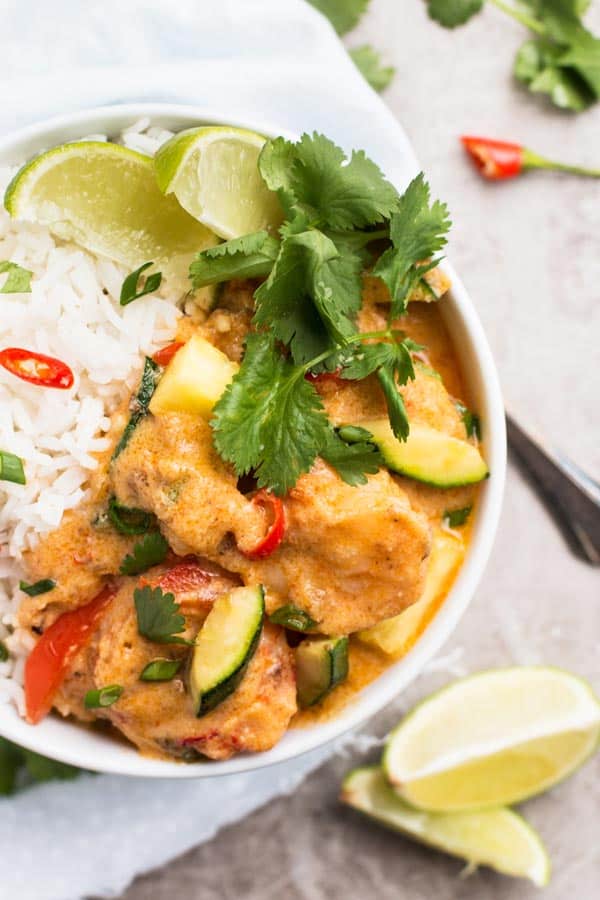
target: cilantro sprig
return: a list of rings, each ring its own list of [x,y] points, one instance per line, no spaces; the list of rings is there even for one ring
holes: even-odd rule
[[[600,99],[600,40],[587,29],[582,18],[589,6],[589,0],[499,0],[487,0],[494,6],[527,28],[534,36],[522,45],[517,54],[514,65],[514,76],[533,93],[545,93],[556,106],[575,111],[583,110]],[[445,27],[453,28],[465,23],[482,10],[485,0],[426,0],[430,17]]]
[[[136,611],[139,635],[156,643],[170,643],[189,644],[187,640],[179,636],[186,628],[185,618],[180,612],[180,606],[175,601],[174,596],[171,592],[164,593],[160,587],[153,588],[147,585],[134,591],[134,602]]]
[[[266,142],[259,160],[259,170],[267,186],[277,194],[286,217],[277,238],[261,231],[201,252],[189,269],[194,288],[251,274],[265,278],[255,292],[254,332],[248,336],[242,366],[215,407],[212,423],[215,447],[223,459],[232,464],[239,477],[252,472],[261,486],[284,495],[321,455],[349,485],[361,484],[383,464],[376,446],[368,440],[347,441],[331,426],[316,388],[305,377],[323,369],[338,370],[342,378],[359,380],[375,374],[380,382],[393,431],[401,441],[408,437],[409,423],[399,387],[415,376],[411,354],[416,348],[393,323],[405,311],[411,294],[429,269],[436,265],[450,225],[446,205],[430,201],[429,188],[420,174],[401,197],[362,150],[348,156],[329,139],[320,134],[304,135],[297,144],[280,138]],[[371,274],[385,283],[391,295],[388,327],[378,332],[361,333],[356,323],[362,302],[363,272],[373,266]]]
[[[120,565],[120,574],[130,576],[140,574],[153,566],[163,562],[167,555],[169,548],[168,543],[159,531],[155,531],[145,534],[134,546],[131,554],[127,554]]]
[[[15,293],[31,293],[31,280],[34,273],[9,260],[0,260],[0,275],[7,274],[4,284],[0,287],[0,293],[4,293],[8,294]]]

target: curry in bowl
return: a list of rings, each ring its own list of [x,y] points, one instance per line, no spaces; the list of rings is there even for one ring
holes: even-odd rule
[[[478,491],[489,472],[479,449],[480,428],[439,310],[450,283],[436,264],[449,224],[445,206],[432,202],[421,175],[400,196],[360,151],[348,160],[326,137],[305,135],[298,144],[216,129],[191,129],[162,143],[153,161],[130,150],[124,180],[107,216],[138,201],[127,194],[141,166],[160,199],[177,222],[175,247],[156,242],[155,260],[133,258],[138,265],[117,289],[100,288],[114,307],[140,309],[156,295],[177,310],[167,338],[163,328],[154,353],[137,355],[137,384],[104,412],[104,445],[93,456],[80,501],[63,511],[56,527],[42,529],[20,555],[19,606],[4,638],[10,653],[25,644],[23,712],[33,726],[52,710],[86,723],[113,728],[149,756],[225,759],[239,752],[268,750],[291,728],[336,712],[363,686],[409,650],[441,604],[463,559]],[[72,393],[88,388],[84,364],[74,374],[69,362],[28,348],[4,348],[0,360],[18,389]],[[112,255],[98,227],[92,240],[79,219],[72,233],[34,200],[35,161],[14,175],[5,200],[13,219],[25,208],[58,242],[103,257]],[[48,172],[74,163],[90,185],[99,164],[119,157],[91,142],[68,145],[48,163]],[[3,447],[14,495],[27,480],[27,461]],[[252,158],[259,185],[240,179],[233,149],[237,140]],[[218,154],[232,167],[231,178],[206,161]],[[207,191],[207,178],[222,178]],[[150,226],[138,241],[145,248]]]

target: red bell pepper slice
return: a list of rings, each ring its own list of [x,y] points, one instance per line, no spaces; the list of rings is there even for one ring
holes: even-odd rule
[[[65,390],[69,389],[73,386],[74,380],[73,373],[69,366],[57,359],[32,351],[20,348],[6,348],[0,352],[0,363],[7,371],[25,381],[35,385]]]
[[[183,342],[176,341],[167,345],[156,352],[153,357],[153,361],[158,365],[165,368],[171,361],[178,351],[184,346]]]
[[[94,600],[72,611],[63,613],[53,624],[46,629],[29,655],[25,665],[25,697],[27,721],[31,724],[37,724],[51,709],[54,698],[78,652],[83,649],[91,638],[94,630],[103,614],[116,593],[116,587],[109,585],[103,589]]]
[[[272,521],[265,536],[255,547],[248,551],[244,551],[244,555],[250,559],[262,559],[268,557],[277,549],[284,537],[286,526],[284,506],[280,498],[266,490],[260,490],[252,499],[252,504],[270,509],[272,517]]]

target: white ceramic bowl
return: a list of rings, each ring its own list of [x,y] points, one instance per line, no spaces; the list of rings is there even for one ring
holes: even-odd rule
[[[460,281],[449,265],[444,264],[453,284],[451,292],[440,305],[453,340],[460,349],[460,360],[474,403],[485,425],[485,453],[492,475],[483,486],[470,545],[465,562],[445,603],[412,650],[353,698],[352,702],[334,719],[311,727],[290,730],[275,748],[265,753],[239,756],[228,761],[189,765],[144,758],[132,747],[53,716],[34,727],[27,725],[10,705],[0,705],[0,733],[15,742],[40,753],[86,769],[137,776],[185,778],[208,777],[260,768],[295,757],[329,742],[363,723],[400,693],[417,675],[450,635],[471,600],[489,555],[500,515],[506,464],[506,444],[504,412],[497,374],[487,341],[472,303]],[[281,134],[297,139],[270,121],[233,121],[224,114],[219,121],[207,108],[142,103],[88,110],[56,118],[24,129],[0,141],[0,165],[20,163],[43,149],[93,133],[104,133],[113,137],[142,116],[150,116],[153,122],[175,131],[203,123],[227,123],[249,128],[270,136]]]

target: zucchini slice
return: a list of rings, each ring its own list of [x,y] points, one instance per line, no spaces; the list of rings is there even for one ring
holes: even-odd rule
[[[304,640],[296,649],[296,669],[298,700],[300,706],[304,708],[314,705],[319,702],[337,685],[346,679],[348,672],[348,637],[322,637]]]
[[[216,600],[197,637],[193,652],[189,674],[189,686],[196,715],[200,717],[211,711],[231,694],[237,688],[258,645],[262,629],[264,614],[264,591],[261,585],[237,588]]]
[[[237,371],[239,367],[215,346],[198,335],[194,335],[177,353],[167,367],[152,398],[149,408],[154,415],[170,411],[194,413],[209,421],[214,406]]]
[[[429,426],[420,424],[411,424],[408,439],[404,442],[399,441],[394,435],[387,418],[361,421],[360,426],[371,433],[373,442],[378,446],[388,468],[393,471],[429,485],[444,488],[459,487],[480,482],[489,475],[489,470],[477,447],[470,443],[450,436]]]

